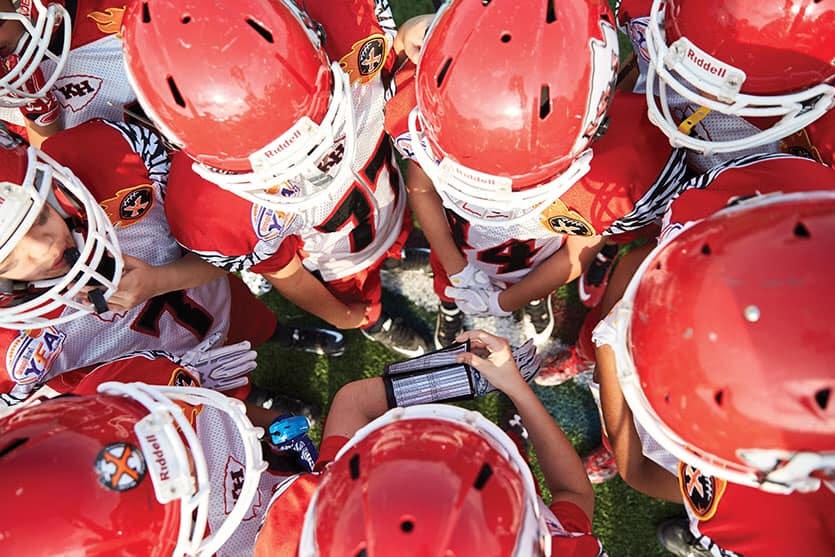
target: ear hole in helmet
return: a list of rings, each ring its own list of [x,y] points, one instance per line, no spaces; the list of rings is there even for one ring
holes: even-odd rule
[[[704,244],[701,248],[701,253],[704,255],[711,255],[712,251],[709,245],[710,244]]]
[[[540,98],[540,106],[539,115],[540,119],[545,119],[551,112],[550,93],[550,89],[548,85],[544,85],[541,87]]]
[[[410,518],[402,518],[400,525],[401,531],[408,534],[413,531],[415,526],[414,521]]]
[[[825,388],[817,391],[814,396],[816,403],[821,410],[827,410],[828,406],[830,400],[831,390],[830,388]]]
[[[183,108],[186,108],[186,103],[175,82],[173,78],[170,76],[166,78],[166,80],[170,91],[174,101],[178,105]]]
[[[146,24],[151,22],[151,18],[148,3],[143,1],[142,6],[142,22]]]
[[[806,226],[802,222],[798,222],[795,227],[793,231],[794,235],[799,238],[810,238],[811,236],[810,232]]]
[[[272,45],[274,43],[274,39],[272,33],[258,22],[249,16],[245,21],[252,28],[265,40]]]
[[[511,41],[512,37],[510,33],[506,32],[502,34],[500,38],[501,42],[505,43],[509,43]]]
[[[192,19],[190,15],[184,15],[181,19],[181,23],[183,24],[187,24],[191,22],[191,18]]]
[[[492,467],[488,463],[484,463],[481,468],[477,476],[473,485],[476,490],[482,490],[485,486],[493,474]]]
[[[549,24],[555,22],[557,18],[554,2],[554,0],[547,0],[546,21]]]
[[[21,446],[27,442],[28,442],[29,438],[19,438],[13,440],[7,445],[0,450],[0,459]]]
[[[720,389],[714,393],[714,399],[716,403],[719,407],[722,407],[723,403],[724,395],[724,390]]]
[[[441,69],[436,78],[436,84],[438,88],[440,88],[445,78],[447,72],[451,64],[452,60],[450,57],[444,63],[441,68]]]
[[[355,480],[359,478],[360,472],[360,458],[358,454],[354,454],[349,461],[349,471],[351,479]]]

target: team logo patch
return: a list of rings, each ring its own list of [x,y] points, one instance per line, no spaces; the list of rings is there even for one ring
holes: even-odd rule
[[[11,342],[6,354],[6,369],[12,381],[21,384],[27,384],[37,382],[43,379],[61,352],[67,335],[53,327],[48,328],[23,330]]]
[[[117,191],[114,197],[105,200],[100,203],[113,224],[122,228],[126,228],[140,222],[149,212],[153,208],[155,201],[153,188],[149,185],[145,184],[124,189]]]
[[[727,485],[726,481],[703,473],[693,466],[680,462],[678,477],[680,489],[684,497],[684,501],[694,516],[703,521],[709,520],[715,513]]]
[[[63,76],[57,80],[53,88],[59,102],[63,108],[76,112],[83,110],[95,97],[102,86],[103,80],[99,77],[87,75],[70,75],[68,76]]]
[[[277,212],[271,209],[253,204],[251,211],[251,220],[254,232],[259,239],[265,241],[271,241],[281,237],[285,231],[291,219],[288,219],[286,214],[282,212]]]
[[[147,470],[144,458],[140,450],[131,444],[119,442],[108,445],[98,453],[95,463],[96,473],[100,482],[105,488],[115,491],[125,491],[136,487],[144,478]]]
[[[121,38],[120,30],[125,8],[108,7],[103,11],[93,11],[87,14],[87,17],[93,21],[101,32],[108,35],[115,34],[117,38]]]
[[[364,84],[370,82],[380,71],[384,65],[388,54],[387,42],[385,36],[381,34],[374,34],[353,44],[350,52],[340,59],[340,66],[348,75],[352,84],[357,83]]]
[[[591,236],[595,234],[595,230],[591,223],[577,212],[571,209],[558,199],[542,212],[540,219],[543,226],[548,230],[556,234],[560,234],[582,236]]]
[[[241,493],[245,477],[245,466],[238,460],[230,455],[227,460],[224,477],[225,478],[224,495],[224,511],[227,515],[231,512]],[[260,491],[256,491],[256,495],[253,499],[249,512],[241,519],[244,521],[251,520],[257,516],[257,509],[262,506],[261,495]]]

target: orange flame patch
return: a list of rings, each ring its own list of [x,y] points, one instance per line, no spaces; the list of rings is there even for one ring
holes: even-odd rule
[[[93,11],[86,16],[95,22],[100,32],[107,34],[116,34],[117,38],[121,38],[120,30],[125,7],[115,8],[110,7],[103,11]]]

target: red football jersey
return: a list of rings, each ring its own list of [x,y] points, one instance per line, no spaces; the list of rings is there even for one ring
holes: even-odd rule
[[[820,556],[831,554],[835,535],[835,493],[823,486],[815,492],[784,495],[764,492],[757,489],[728,482],[702,473],[695,468],[680,462],[678,478],[692,532],[702,546],[710,550],[715,555],[725,557],[751,556],[764,557],[783,557],[789,555]]]

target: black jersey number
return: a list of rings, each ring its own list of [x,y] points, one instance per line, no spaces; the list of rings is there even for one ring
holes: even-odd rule
[[[186,295],[185,291],[179,290],[154,297],[147,301],[137,317],[131,327],[138,332],[156,337],[160,337],[159,321],[163,314],[168,312],[177,323],[190,331],[199,339],[204,339],[210,330],[214,320],[211,314]]]

